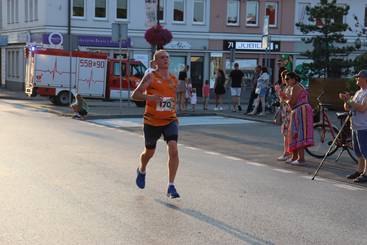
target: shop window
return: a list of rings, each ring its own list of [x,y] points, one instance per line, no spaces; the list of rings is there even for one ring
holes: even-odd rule
[[[266,16],[269,16],[269,26],[272,27],[276,27],[277,25],[277,18],[278,4],[273,2],[267,2],[265,3],[266,9]]]
[[[246,25],[249,26],[257,26],[258,24],[258,9],[259,5],[258,1],[247,1],[246,6]]]
[[[186,63],[186,56],[171,56],[170,59],[169,71],[173,74],[174,74],[178,77],[179,72],[185,67]]]
[[[240,4],[239,0],[228,0],[227,5],[227,25],[239,25],[239,4]]]
[[[128,11],[127,0],[117,0],[116,5],[116,17],[117,19],[121,19],[126,20],[128,17]]]
[[[73,6],[72,4],[73,10],[72,9],[73,17],[85,17],[85,1],[83,0],[73,0]]]
[[[176,22],[183,22],[185,21],[184,16],[185,18],[185,4],[184,0],[173,0],[173,21]]]
[[[106,16],[106,0],[95,0],[95,18],[106,18],[107,14]]]
[[[193,23],[197,23],[201,24],[204,23],[205,9],[205,1],[203,0],[194,0],[194,4],[193,19]]]

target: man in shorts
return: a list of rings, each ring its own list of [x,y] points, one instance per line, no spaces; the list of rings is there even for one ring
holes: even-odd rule
[[[239,69],[239,65],[240,64],[236,63],[234,65],[234,70],[232,70],[230,74],[231,82],[231,86],[232,106],[232,111],[235,112],[236,112],[237,108],[240,112],[242,109],[240,105],[240,100],[242,83],[244,75],[244,73]]]
[[[352,132],[353,144],[354,150],[358,159],[358,164],[357,168],[355,172],[347,176],[348,179],[353,179],[354,182],[358,183],[367,182],[367,70],[361,70],[358,74],[354,76],[357,80],[357,84],[360,88],[352,98],[348,93],[340,93],[339,96],[345,102],[344,105],[345,110],[351,111],[352,115]]]
[[[171,198],[179,198],[180,196],[177,192],[174,184],[174,180],[176,175],[179,163],[177,142],[178,138],[178,121],[176,115],[176,89],[178,81],[176,77],[169,73],[169,55],[167,51],[163,50],[159,50],[154,53],[153,59],[156,65],[156,70],[149,73],[143,77],[141,82],[131,95],[132,99],[138,101],[146,101],[144,117],[144,128],[145,148],[140,157],[140,164],[137,170],[136,184],[139,188],[144,189],[145,185],[146,168],[150,159],[153,157],[158,139],[163,135],[168,147],[169,158],[168,163],[169,172],[168,181],[167,196]]]

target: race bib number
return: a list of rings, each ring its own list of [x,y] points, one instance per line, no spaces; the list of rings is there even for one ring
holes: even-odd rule
[[[157,102],[156,111],[174,111],[175,109],[174,103],[174,99],[171,97],[163,97],[161,101],[159,102]]]

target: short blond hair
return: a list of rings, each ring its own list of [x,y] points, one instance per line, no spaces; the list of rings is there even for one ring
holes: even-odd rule
[[[167,55],[169,55],[167,51],[163,49],[162,49],[155,51],[155,52],[153,56],[153,61],[155,61],[157,57],[158,56],[162,53],[167,53]]]

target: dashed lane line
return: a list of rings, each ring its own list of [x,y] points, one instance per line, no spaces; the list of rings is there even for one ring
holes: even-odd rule
[[[221,156],[227,159],[235,161],[241,161],[246,164],[258,167],[267,167],[268,165],[257,162],[245,160],[240,158],[235,157],[211,151],[206,151],[202,149],[197,147],[187,146],[181,143],[178,145],[190,150],[197,151],[201,151],[205,153],[210,155]],[[335,183],[334,181],[320,177],[316,177],[317,181],[330,184],[338,188],[339,188],[352,191],[366,191],[365,189],[358,187],[346,184]],[[276,168],[270,168],[274,171],[283,173],[288,174],[294,174],[297,172],[293,171],[284,169]],[[91,124],[98,127],[110,128],[108,129],[118,130],[121,132],[119,128],[93,123]],[[143,136],[132,132],[124,131],[124,133],[127,133],[136,136],[143,137]],[[307,175],[302,175],[299,177],[306,179],[311,180],[312,177]],[[82,121],[80,122],[88,123],[88,121]]]
[[[271,169],[278,172],[280,172],[290,174],[292,174],[296,172],[284,169],[276,168]]]

